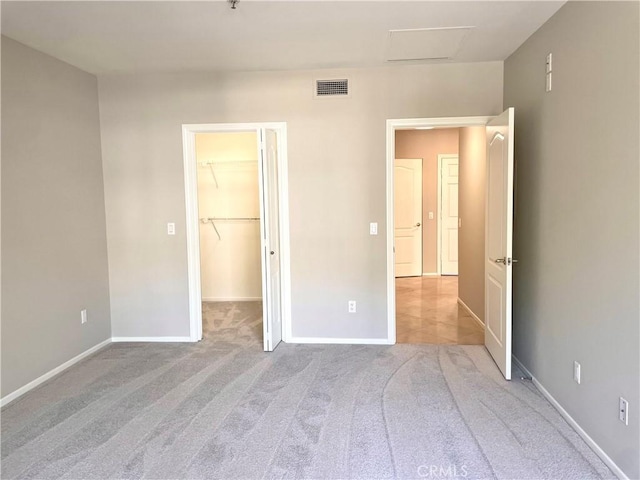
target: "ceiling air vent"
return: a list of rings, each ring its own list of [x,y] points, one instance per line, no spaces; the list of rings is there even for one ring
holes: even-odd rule
[[[316,80],[315,97],[344,97],[349,96],[349,84],[348,79],[334,79],[332,80]]]

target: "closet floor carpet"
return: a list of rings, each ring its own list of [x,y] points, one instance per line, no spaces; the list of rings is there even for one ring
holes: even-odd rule
[[[610,478],[614,476],[528,380],[504,381],[483,346],[402,345],[388,346],[316,345],[280,345],[273,354],[262,352],[260,303],[204,304],[206,338],[197,344],[119,343],[107,347],[2,409],[2,478],[120,479],[125,478],[175,479],[181,478],[226,479],[290,478],[327,479],[439,478],[568,479]]]

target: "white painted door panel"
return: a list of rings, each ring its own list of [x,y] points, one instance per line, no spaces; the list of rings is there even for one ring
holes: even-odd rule
[[[459,172],[458,156],[441,156],[441,159],[441,260],[441,275],[458,275],[458,196]]]
[[[422,159],[396,159],[394,169],[394,221],[395,251],[395,277],[419,276],[422,274]]]
[[[282,339],[282,325],[281,320],[282,314],[281,301],[279,217],[277,135],[275,131],[267,129],[261,129],[261,177],[263,205],[262,247],[263,251],[263,334],[265,351],[273,351]]]
[[[510,107],[507,111],[491,120],[487,125],[487,188],[486,211],[485,253],[485,345],[506,379],[511,380],[512,332],[512,279],[513,257],[512,259],[514,168],[514,109]]]

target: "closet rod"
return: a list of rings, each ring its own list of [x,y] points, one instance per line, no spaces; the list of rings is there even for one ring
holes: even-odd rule
[[[210,217],[206,220],[223,221],[244,220],[257,221],[261,219],[258,217]]]
[[[202,217],[204,218],[200,218],[200,222],[204,224],[209,223],[211,224],[219,240],[221,240],[221,236],[216,226],[215,222],[218,221],[257,221],[261,219],[258,217],[210,217],[206,218]]]

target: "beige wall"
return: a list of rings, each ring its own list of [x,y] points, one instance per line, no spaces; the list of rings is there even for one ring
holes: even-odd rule
[[[396,132],[396,158],[423,158],[423,164],[423,273],[437,273],[437,224],[438,220],[437,207],[438,159],[438,154],[458,154],[458,129],[453,127],[448,129],[418,130],[400,130]],[[428,216],[429,211],[434,213],[434,218],[430,220]]]
[[[2,227],[1,396],[4,397],[111,336],[102,165],[101,161],[97,82],[95,77],[2,36],[2,186]],[[87,308],[89,321],[81,326],[80,310]]]
[[[517,182],[514,256],[520,260],[514,271],[514,353],[550,393],[629,478],[640,478],[640,394],[639,228],[640,206],[639,189],[640,35],[638,2],[569,2],[505,62],[505,106],[515,106]],[[618,396],[624,396],[631,404],[628,427],[618,420]],[[545,56],[553,52],[553,91],[545,93]],[[573,361],[582,363],[582,383],[578,385],[572,379]]]
[[[486,127],[465,127],[459,129],[459,212],[461,223],[459,230],[458,252],[459,256],[458,296],[473,312],[478,318],[484,321],[484,303],[485,219],[486,165]]]
[[[243,217],[259,218],[260,214],[257,148],[258,141],[256,132],[200,133],[195,136],[197,168],[199,218],[236,218]],[[214,221],[218,234],[210,223],[200,223],[201,292],[203,301],[236,301],[261,299],[262,295],[262,280],[260,248],[260,222],[251,220],[235,221],[221,221]],[[212,162],[211,167],[201,164]],[[215,174],[214,180],[211,168]]]
[[[196,134],[196,157],[198,162],[258,162],[257,132],[215,132],[213,133],[200,133]]]
[[[182,123],[209,123],[285,121],[288,129],[289,191],[291,243],[292,329],[295,337],[381,339],[387,336],[386,262],[387,248],[385,235],[369,236],[369,222],[379,222],[379,232],[386,231],[385,156],[386,120],[392,118],[485,115],[502,112],[502,62],[407,66],[367,69],[221,74],[179,74],[99,77],[113,329],[116,336],[185,336],[189,334],[184,190],[181,127]],[[313,85],[316,78],[351,78],[353,88],[350,98],[313,98]],[[165,234],[167,221],[176,221],[177,235],[169,237]],[[346,302],[356,299],[359,312],[349,315]]]

